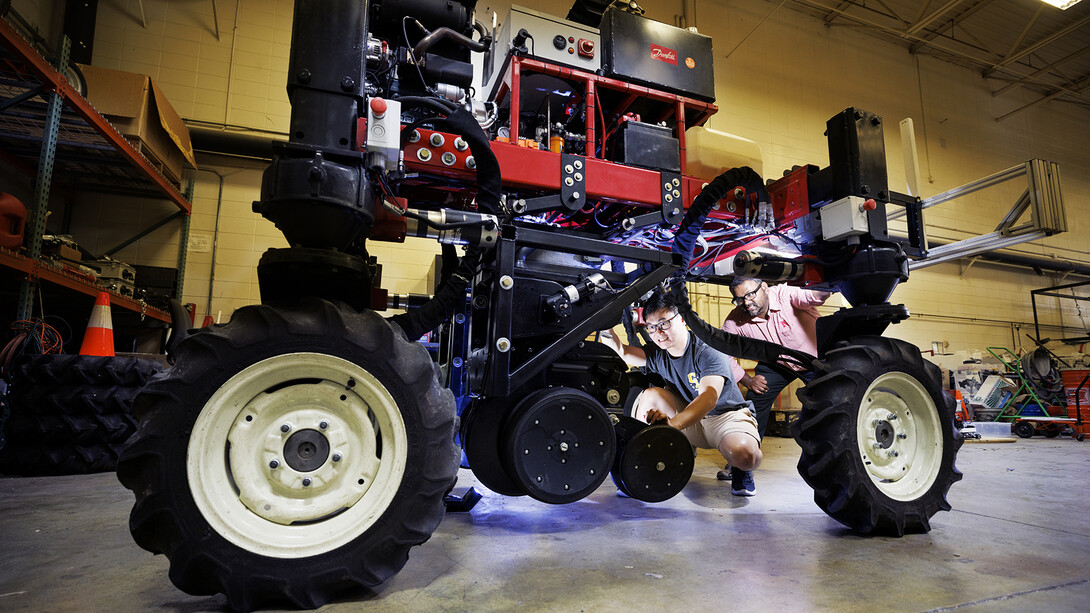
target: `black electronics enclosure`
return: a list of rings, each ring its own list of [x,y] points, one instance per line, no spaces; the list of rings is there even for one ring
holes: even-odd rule
[[[603,49],[603,70],[606,75],[710,102],[714,101],[714,85],[712,38],[614,9],[605,11],[600,27]]]
[[[620,163],[654,170],[680,172],[680,152],[678,139],[674,137],[671,128],[635,121],[624,121],[620,125],[612,144],[611,160]]]

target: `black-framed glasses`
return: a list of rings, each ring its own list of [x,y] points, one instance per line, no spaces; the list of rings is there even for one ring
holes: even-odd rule
[[[754,299],[756,295],[760,290],[761,288],[760,284],[757,288],[747,293],[742,296],[733,298],[731,302],[735,305],[740,306],[744,304],[748,300]]]
[[[647,324],[646,329],[648,333],[653,333],[661,331],[666,331],[671,328],[672,320],[678,317],[679,313],[675,312],[673,316],[657,324]]]

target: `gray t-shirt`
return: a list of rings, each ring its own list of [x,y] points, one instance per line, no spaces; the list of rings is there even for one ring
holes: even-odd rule
[[[652,343],[643,347],[646,357],[646,366],[675,387],[686,404],[690,403],[699,395],[699,381],[703,376],[718,375],[724,377],[725,383],[716,405],[707,415],[717,415],[730,411],[741,409],[753,410],[752,402],[745,400],[733,378],[728,356],[711,348],[690,333],[690,339],[682,356],[676,358]]]

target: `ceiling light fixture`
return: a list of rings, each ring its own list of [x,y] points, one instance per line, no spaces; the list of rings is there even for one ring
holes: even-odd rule
[[[1081,0],[1041,0],[1048,4],[1056,7],[1062,10],[1065,10],[1078,3]]]

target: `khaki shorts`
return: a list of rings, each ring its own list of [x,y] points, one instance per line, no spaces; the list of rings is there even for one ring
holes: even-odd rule
[[[709,449],[718,449],[719,445],[727,434],[738,432],[750,435],[760,443],[757,421],[749,409],[738,409],[718,415],[707,416],[698,423],[681,430],[693,446],[698,448]]]

